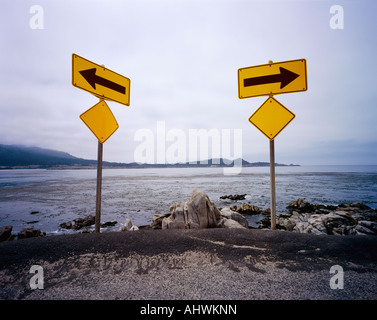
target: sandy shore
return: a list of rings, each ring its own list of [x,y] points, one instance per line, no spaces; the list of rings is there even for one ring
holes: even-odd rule
[[[142,230],[135,232],[113,232],[97,234],[80,234],[26,239],[0,243],[0,299],[170,299],[233,299],[242,300],[267,299],[377,299],[377,236],[321,236],[280,231],[227,229],[203,229],[199,230]],[[43,289],[30,289],[30,279],[34,276],[29,272],[32,265],[42,266],[44,282]],[[330,274],[330,268],[336,264],[343,268],[344,289],[332,289],[329,282],[335,274]]]

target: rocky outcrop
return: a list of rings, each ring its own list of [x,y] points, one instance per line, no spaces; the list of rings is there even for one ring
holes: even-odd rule
[[[377,211],[361,203],[354,203],[342,204],[338,206],[313,205],[302,199],[299,199],[290,203],[288,207],[289,213],[281,215],[277,217],[277,229],[303,233],[338,235],[377,235]],[[261,221],[260,228],[270,227],[270,217],[267,217]]]
[[[41,237],[46,236],[46,232],[34,228],[29,226],[22,229],[18,232],[17,237],[19,239],[29,238],[36,237]],[[15,239],[15,234],[11,234],[13,227],[12,225],[7,225],[5,226],[1,226],[0,229],[0,242],[5,241],[7,241]]]
[[[220,199],[225,200],[223,199],[238,200],[244,200],[247,194],[235,194],[233,195],[228,195],[220,196]]]
[[[230,208],[232,210],[241,214],[246,215],[252,215],[261,214],[262,212],[258,206],[246,203],[242,203],[242,206],[231,205]]]
[[[95,218],[93,215],[89,215],[84,218],[77,218],[73,220],[74,224],[70,221],[60,224],[60,227],[66,229],[80,230],[81,229],[95,224]]]
[[[95,224],[95,216],[89,214],[89,215],[83,218],[77,218],[72,221],[65,222],[61,224],[60,225],[61,228],[66,229],[80,230],[84,228],[89,227]],[[102,224],[101,223],[101,228],[105,228],[109,227],[114,226],[119,222],[116,221],[109,221]],[[84,230],[84,232],[89,232],[89,230]]]
[[[22,229],[21,229],[18,234],[18,239],[30,238],[35,237],[41,237],[46,236],[46,232],[36,229],[32,227],[26,227]]]
[[[0,242],[4,241],[13,240],[14,236],[13,237],[11,231],[12,233],[13,226],[11,225],[6,225],[4,226],[0,226]]]
[[[227,208],[220,211],[205,193],[195,188],[193,191],[192,196],[184,203],[180,201],[170,206],[170,212],[162,215],[154,215],[151,227],[154,229],[189,229],[212,228],[248,228],[247,220],[241,215]]]

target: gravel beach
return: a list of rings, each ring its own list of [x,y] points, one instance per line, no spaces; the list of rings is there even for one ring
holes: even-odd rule
[[[201,229],[197,230],[142,230],[134,232],[116,232],[64,235],[25,239],[0,243],[0,298],[8,300],[20,299],[33,300],[121,299],[130,300],[261,300],[334,299],[361,300],[377,298],[377,236],[338,236],[301,234],[292,232],[248,229]],[[40,266],[43,271],[43,288],[31,289],[34,273],[29,272],[33,265]],[[342,288],[332,288],[331,282],[339,285],[342,281]],[[340,270],[329,272],[333,266],[340,266]]]

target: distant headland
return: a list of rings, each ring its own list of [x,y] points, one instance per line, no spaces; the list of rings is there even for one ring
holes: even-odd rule
[[[68,153],[64,152],[36,147],[30,147],[15,145],[6,145],[0,144],[0,169],[94,169],[97,165],[97,160],[90,160],[74,157]],[[163,164],[135,163],[137,162],[127,163],[111,162],[103,161],[103,168],[178,168],[209,167],[234,167],[234,161],[220,158],[212,159],[191,162],[170,164],[168,163]],[[243,159],[237,159],[236,164],[242,163],[242,167],[264,167],[269,166],[269,162],[249,162]],[[283,164],[275,163],[275,166],[300,166],[296,164]]]

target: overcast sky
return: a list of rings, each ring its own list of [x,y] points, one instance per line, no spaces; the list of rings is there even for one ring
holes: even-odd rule
[[[104,161],[131,162],[135,160],[135,151],[147,140],[137,141],[136,136],[152,131],[155,160],[160,159],[171,145],[185,138],[186,158],[190,157],[189,131],[194,129],[215,130],[222,134],[230,131],[232,138],[236,131],[242,133],[242,156],[249,161],[269,161],[269,140],[247,120],[268,97],[238,99],[237,70],[244,67],[303,58],[307,59],[308,91],[277,95],[276,99],[297,116],[275,139],[276,161],[283,163],[316,164],[377,164],[377,87],[376,82],[377,58],[377,4],[376,0],[328,1],[181,0],[137,0],[107,1],[60,0],[50,1],[0,0],[0,143],[31,145],[63,151],[82,158],[97,159],[97,139],[78,116],[98,102],[98,98],[71,85],[72,54],[75,53],[131,79],[131,103],[129,107],[113,102],[107,102],[119,125],[119,129],[104,143]],[[173,136],[172,141],[165,141],[165,150],[157,146],[158,126],[164,127],[166,136]],[[34,4],[43,9],[43,29],[33,29],[42,22],[35,19],[36,11],[30,10]],[[331,13],[332,5],[340,6],[344,14],[341,20],[340,11]],[[181,136],[173,137],[178,130]],[[333,29],[334,25],[343,28]]]

